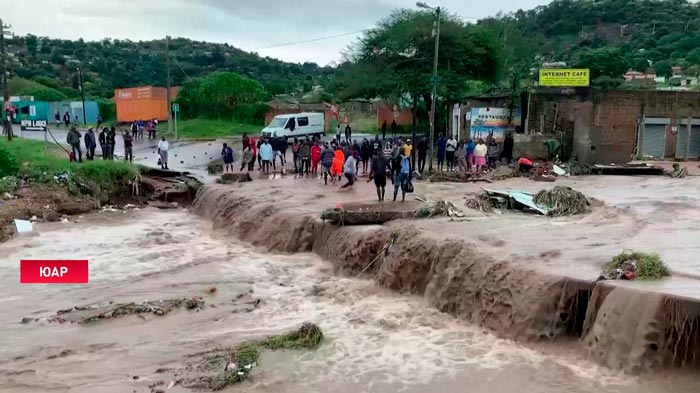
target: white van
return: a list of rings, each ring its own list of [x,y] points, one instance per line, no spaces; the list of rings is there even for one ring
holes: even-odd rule
[[[271,122],[263,129],[261,134],[263,138],[272,137],[285,137],[290,139],[294,137],[317,136],[315,137],[325,136],[324,125],[325,127],[324,117],[324,113],[299,113],[295,114],[287,114],[275,116]]]

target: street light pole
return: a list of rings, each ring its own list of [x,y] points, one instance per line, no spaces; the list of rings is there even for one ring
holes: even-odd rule
[[[437,96],[437,82],[438,84],[437,75],[438,63],[439,45],[440,27],[441,7],[433,8],[422,2],[419,2],[415,4],[420,8],[428,9],[434,11],[435,18],[433,34],[434,32],[434,54],[432,76],[431,80],[432,86],[431,97],[430,120],[430,131],[428,147],[429,159],[429,172],[432,172],[433,166],[433,152],[435,128],[435,112]]]
[[[79,86],[81,93],[82,104],[82,108],[84,124],[85,125],[87,124],[86,119],[85,97],[84,92],[83,83],[82,72],[80,67],[76,67],[79,75]]]

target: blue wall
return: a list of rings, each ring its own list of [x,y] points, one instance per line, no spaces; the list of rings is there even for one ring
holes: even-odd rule
[[[78,118],[78,125],[83,124],[83,113],[81,101],[50,102],[38,101],[20,101],[11,103],[17,108],[28,107],[34,107],[31,111],[35,115],[22,114],[20,120],[19,112],[13,122],[18,123],[22,119],[37,120],[45,120],[50,124],[55,124],[55,114],[58,110],[62,122],[64,113],[68,112],[71,117],[71,121],[74,122],[76,114]],[[85,101],[86,116],[87,124],[96,124],[99,112],[99,108],[97,102],[93,101]]]

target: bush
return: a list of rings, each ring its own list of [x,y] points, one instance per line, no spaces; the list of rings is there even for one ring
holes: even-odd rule
[[[636,266],[636,276],[641,280],[658,280],[670,276],[670,271],[663,261],[658,253],[653,253],[633,251],[623,251],[622,253],[614,257],[613,260],[605,265],[603,270],[605,274],[610,276],[614,275],[617,269],[624,269],[632,263]]]
[[[111,99],[99,98],[96,101],[98,105],[98,109],[101,116],[104,122],[116,120],[116,105]]]
[[[7,177],[0,178],[0,194],[9,193],[11,194],[15,192],[17,188],[17,178],[13,176],[5,176]]]
[[[239,105],[231,109],[231,112],[233,119],[241,123],[265,126],[264,125],[265,117],[270,108],[267,104],[261,103],[255,104],[245,104]]]
[[[0,177],[13,176],[17,175],[19,171],[19,161],[14,153],[13,153],[7,148],[3,145],[0,145]]]

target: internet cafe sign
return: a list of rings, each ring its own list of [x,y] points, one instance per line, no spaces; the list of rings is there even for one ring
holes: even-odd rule
[[[589,86],[590,80],[590,73],[589,69],[539,69],[539,85],[547,87],[584,87]]]
[[[45,120],[21,120],[21,130],[24,131],[45,131],[47,127],[47,121]]]

